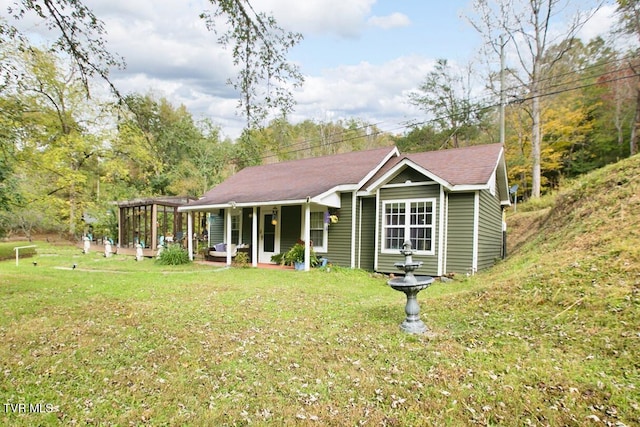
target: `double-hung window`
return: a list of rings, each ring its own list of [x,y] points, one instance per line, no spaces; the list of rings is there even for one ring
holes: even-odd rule
[[[410,240],[412,245],[412,249],[416,250],[418,254],[429,255],[434,254],[434,215],[435,199],[415,199],[413,200],[403,200],[385,201],[383,205],[383,228],[382,232],[383,240],[382,250],[394,253],[401,249],[403,244],[406,240]]]
[[[313,243],[314,249],[316,251],[325,252],[327,248],[326,249],[327,235],[327,227],[325,226],[324,219],[325,215],[324,211],[311,211],[310,214],[310,238]]]
[[[240,242],[241,237],[240,233],[241,225],[241,216],[239,215],[231,215],[231,239],[232,239],[231,243],[235,244],[239,244]]]

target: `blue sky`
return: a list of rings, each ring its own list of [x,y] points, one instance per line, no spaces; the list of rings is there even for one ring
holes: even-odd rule
[[[446,58],[450,60],[465,61],[480,42],[477,32],[460,15],[468,8],[469,2],[464,0],[436,1],[405,0],[399,1],[386,0],[375,2],[372,6],[360,33],[349,36],[342,36],[336,33],[328,34],[307,33],[301,44],[293,51],[292,58],[301,63],[305,72],[318,73],[324,68],[334,67],[343,64],[355,64],[363,62],[379,65],[402,56],[418,55],[427,58]],[[366,23],[373,17],[386,17],[393,14],[403,14],[407,19],[406,24],[385,29]]]
[[[291,51],[290,59],[299,65],[305,77],[305,85],[293,92],[298,105],[289,119],[293,123],[305,120],[323,122],[354,118],[377,124],[382,130],[397,133],[405,132],[404,122],[425,120],[425,114],[408,103],[408,95],[418,87],[439,58],[445,58],[452,64],[464,65],[473,60],[481,41],[477,33],[462,16],[471,12],[472,0],[250,0],[255,9],[272,13],[283,28],[303,33],[304,40]],[[210,4],[205,0],[83,0],[105,24],[109,49],[124,57],[128,68],[112,72],[113,81],[122,92],[152,93],[166,98],[176,105],[184,104],[196,119],[206,117],[219,126],[224,136],[236,139],[245,124],[237,112],[238,94],[225,82],[235,74],[230,55],[216,44],[216,36],[207,30],[197,15]],[[613,0],[609,0],[609,7],[596,17],[585,33],[591,36],[608,28]],[[48,39],[47,30],[34,18],[26,18],[20,24],[43,39]],[[0,0],[1,11],[14,0]],[[568,0],[579,6],[593,0]]]

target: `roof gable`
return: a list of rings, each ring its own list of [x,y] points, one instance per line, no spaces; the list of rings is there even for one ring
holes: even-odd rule
[[[412,154],[407,155],[413,162],[441,178],[451,185],[482,185],[488,183],[496,169],[502,152],[502,144],[501,143],[472,146],[463,148],[442,150]]]
[[[412,168],[426,177],[441,184],[450,190],[458,188],[466,188],[489,185],[500,165],[504,165],[503,146],[498,143],[419,153],[413,153],[394,159],[382,168],[378,172],[366,185],[367,191],[373,191],[377,188],[389,182],[407,168]]]

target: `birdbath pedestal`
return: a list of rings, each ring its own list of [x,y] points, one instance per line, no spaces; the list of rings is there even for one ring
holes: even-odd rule
[[[417,294],[422,290],[428,287],[435,280],[429,276],[415,276],[414,271],[422,265],[421,261],[413,262],[412,258],[413,252],[410,240],[406,240],[400,252],[406,257],[404,262],[393,263],[395,267],[405,272],[404,277],[399,277],[388,280],[388,284],[394,289],[405,293],[407,299],[405,307],[406,319],[401,323],[400,328],[407,333],[421,334],[429,330],[419,316],[420,308],[417,299]]]

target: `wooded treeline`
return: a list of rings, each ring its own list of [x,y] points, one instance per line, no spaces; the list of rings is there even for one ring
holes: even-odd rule
[[[392,133],[357,118],[335,122],[306,121],[292,125],[285,117],[273,121],[263,129],[248,128],[236,141],[221,138],[221,129],[206,119],[195,119],[184,106],[177,106],[151,93],[132,93],[112,100],[86,96],[86,78],[56,51],[0,43],[0,59],[3,66],[0,99],[0,233],[55,231],[77,237],[84,231],[87,217],[97,220],[99,234],[113,234],[115,215],[114,201],[161,195],[185,195],[198,196],[241,168],[252,165],[394,145],[402,152],[424,151],[495,142],[500,138],[500,99],[495,91],[495,74],[486,78],[488,96],[474,98],[464,71],[442,58],[417,90],[406,99],[425,111],[425,120],[398,131],[398,124],[387,124]],[[541,188],[543,193],[559,185],[564,178],[573,177],[637,153],[637,124],[640,120],[640,61],[636,47],[621,49],[599,38],[585,41],[572,37],[548,48],[539,65],[546,71],[539,78],[535,100],[540,107],[541,141],[540,152]],[[507,76],[505,92],[505,141],[510,185],[518,184],[520,195],[532,195],[532,106],[534,99],[530,86]],[[620,6],[637,7],[635,2],[619,1]],[[630,23],[621,14],[620,23]]]

